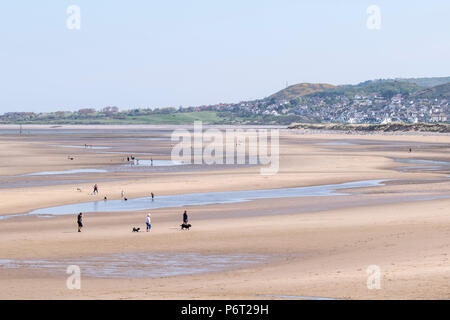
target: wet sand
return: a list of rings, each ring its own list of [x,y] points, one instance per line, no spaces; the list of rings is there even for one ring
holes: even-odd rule
[[[59,128],[82,133],[68,134],[4,135],[0,136],[0,150],[5,156],[0,158],[0,170],[2,190],[1,216],[23,213],[41,208],[108,199],[119,200],[122,189],[129,199],[149,196],[152,191],[157,197],[165,195],[304,187],[367,180],[391,180],[383,186],[349,189],[344,196],[274,198],[235,203],[186,206],[193,226],[190,231],[179,231],[183,207],[152,209],[152,232],[131,233],[131,227],[145,228],[145,210],[85,214],[83,233],[76,232],[76,215],[48,217],[26,216],[0,220],[0,299],[166,299],[300,299],[304,298],[367,299],[448,299],[450,294],[448,259],[449,253],[450,217],[448,213],[450,190],[449,170],[445,165],[429,170],[403,170],[418,163],[400,163],[397,159],[449,161],[450,136],[441,135],[360,135],[301,133],[282,130],[280,138],[280,172],[273,176],[260,176],[258,166],[221,166],[191,169],[175,166],[165,171],[114,171],[58,176],[20,177],[22,186],[7,185],[16,176],[33,172],[70,170],[87,168],[100,169],[123,164],[125,154],[143,152],[142,159],[169,159],[172,143],[166,139],[172,128],[152,127],[143,134],[114,129],[114,133],[94,132],[90,127]],[[219,257],[232,261],[232,257],[265,257],[248,264],[231,264],[218,269],[208,269],[208,260],[194,260],[184,269],[206,267],[201,272],[173,274],[165,274],[162,265],[150,266],[155,272],[146,276],[145,268],[134,259],[142,255],[161,262],[162,257],[181,257],[185,255]],[[97,268],[103,264],[105,272],[82,271],[82,290],[67,290],[64,264],[76,261],[82,264],[94,258]],[[382,275],[381,290],[369,290],[366,285],[368,265],[379,265]],[[107,275],[113,264],[111,257],[123,257],[126,277]],[[77,146],[86,143],[124,154],[104,153],[102,149],[65,148],[54,145]],[[100,191],[98,196],[91,195],[92,186],[97,181]],[[33,268],[33,262],[39,265],[48,260],[53,267]],[[27,179],[35,183],[26,187]],[[41,269],[57,269],[56,273]]]

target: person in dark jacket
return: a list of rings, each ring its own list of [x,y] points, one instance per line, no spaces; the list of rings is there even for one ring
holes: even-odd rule
[[[188,223],[188,215],[186,209],[183,214],[183,223],[186,224]]]
[[[83,227],[82,220],[82,213],[79,213],[77,217],[78,231],[79,232],[81,232],[81,228]]]

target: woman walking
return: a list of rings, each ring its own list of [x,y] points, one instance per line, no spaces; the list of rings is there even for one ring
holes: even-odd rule
[[[149,214],[147,214],[146,223],[146,230],[147,232],[151,230],[151,215]]]

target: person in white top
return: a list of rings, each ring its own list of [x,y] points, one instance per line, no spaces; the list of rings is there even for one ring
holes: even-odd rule
[[[151,215],[149,214],[147,214],[146,223],[146,230],[147,232],[150,231],[151,227]]]

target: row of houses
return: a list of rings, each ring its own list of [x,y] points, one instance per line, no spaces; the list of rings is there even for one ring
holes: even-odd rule
[[[217,110],[254,115],[268,115],[275,116],[294,115],[318,121],[327,122],[368,123],[384,123],[394,121],[414,123],[415,122],[450,122],[450,113],[449,102],[445,99],[438,99],[416,98],[408,96],[403,97],[401,94],[388,98],[375,94],[365,95],[356,95],[350,98],[346,96],[340,96],[334,97],[330,102],[330,99],[319,97],[302,97],[288,101],[284,100],[275,102],[272,101],[260,100],[229,105],[225,105],[215,108]]]

